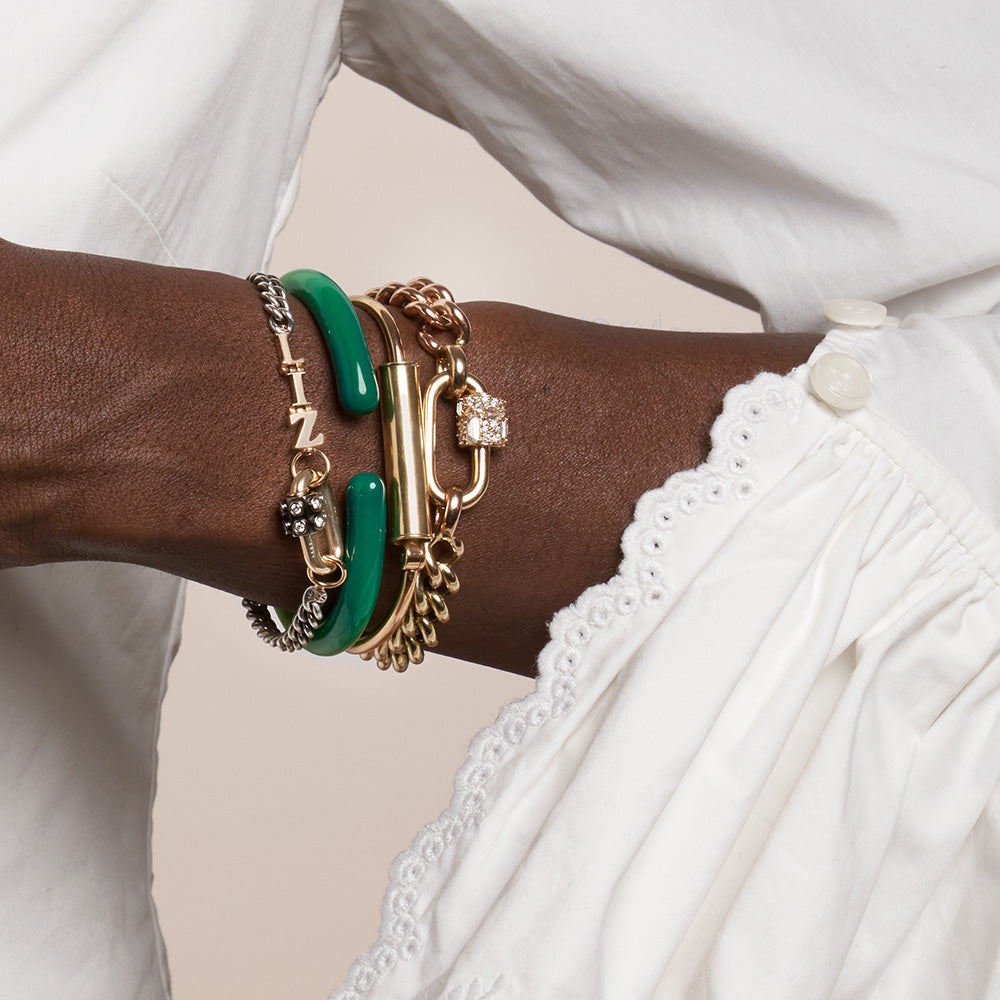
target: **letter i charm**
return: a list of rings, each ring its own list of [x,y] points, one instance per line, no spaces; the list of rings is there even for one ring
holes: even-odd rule
[[[294,446],[296,450],[312,450],[323,444],[324,440],[323,433],[313,434],[314,428],[317,412],[306,397],[303,382],[305,368],[304,359],[293,359],[290,350],[287,332],[277,332],[275,335],[280,345],[282,373],[290,378],[292,383],[294,403],[288,408],[290,425],[294,428],[296,424],[301,424]]]

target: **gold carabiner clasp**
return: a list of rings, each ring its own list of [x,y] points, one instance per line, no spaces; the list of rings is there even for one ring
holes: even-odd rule
[[[346,577],[343,536],[335,500],[326,471],[322,473],[306,468],[296,472],[291,485],[291,493],[281,502],[281,517],[285,532],[300,541],[309,577],[315,585],[326,588],[340,586]]]
[[[423,450],[425,466],[425,474],[428,492],[440,508],[448,505],[448,495],[437,479],[435,456],[436,434],[436,406],[441,395],[450,384],[450,373],[442,372],[435,376],[428,384],[424,392],[423,409]],[[489,478],[490,448],[486,444],[471,447],[471,474],[468,484],[462,493],[462,508],[467,509],[477,504],[487,490]],[[466,374],[466,383],[477,393],[486,395],[482,385],[475,377]]]

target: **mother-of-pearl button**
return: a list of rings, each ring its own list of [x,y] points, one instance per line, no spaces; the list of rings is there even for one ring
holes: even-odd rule
[[[864,365],[851,356],[840,353],[828,353],[819,358],[810,369],[809,378],[813,391],[818,398],[834,409],[848,411],[862,408],[870,397],[873,389],[873,381],[870,374]]]
[[[836,299],[825,302],[824,307],[824,316],[833,323],[840,325],[872,328],[877,327],[885,320],[887,313],[886,307],[879,303],[862,300],[846,299]]]

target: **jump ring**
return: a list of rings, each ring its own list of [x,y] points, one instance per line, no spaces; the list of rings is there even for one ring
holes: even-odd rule
[[[331,470],[331,463],[325,453],[318,449],[303,449],[295,453],[291,462],[291,472],[293,480],[297,478],[302,470],[298,468],[299,459],[307,459],[313,455],[318,455],[323,459],[324,467],[322,472],[310,468],[309,471],[313,472],[314,477],[310,484],[309,488],[314,489],[325,481]]]
[[[439,508],[436,517],[436,530],[447,540],[453,539],[463,507],[463,491],[457,487],[450,487],[445,494],[445,503],[443,507]]]
[[[312,567],[307,567],[306,573],[313,585],[324,590],[339,588],[346,580],[347,576],[346,568],[341,561],[324,558],[323,562],[331,567],[331,577],[317,575]]]
[[[464,349],[456,344],[445,346],[438,355],[438,363],[439,371],[447,371],[449,375],[449,382],[448,389],[446,394],[454,398],[462,395],[466,389],[468,372],[467,367],[467,361]]]

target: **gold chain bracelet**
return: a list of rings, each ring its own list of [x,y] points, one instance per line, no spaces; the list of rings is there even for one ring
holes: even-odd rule
[[[455,533],[461,513],[481,500],[489,484],[490,448],[505,446],[509,437],[505,401],[486,393],[481,383],[468,372],[465,350],[471,336],[470,322],[447,288],[424,277],[405,283],[385,284],[351,300],[375,319],[386,342],[390,360],[380,368],[383,432],[392,539],[401,549],[402,581],[393,609],[379,628],[350,647],[350,651],[375,660],[380,669],[406,670],[409,663],[421,663],[425,649],[437,646],[437,625],[449,621],[446,597],[460,589],[454,566],[465,550]],[[442,487],[438,481],[435,458],[437,404],[442,395],[455,400],[459,446],[471,450],[471,474],[467,486]],[[417,335],[420,345],[435,358],[437,374],[421,393],[417,365],[406,361],[394,316],[385,306],[393,306],[420,323]]]
[[[260,295],[269,326],[277,344],[280,372],[290,380],[292,402],[287,411],[289,424],[296,434],[292,449],[290,494],[281,501],[282,524],[286,534],[299,538],[310,584],[304,591],[298,608],[287,627],[282,629],[275,624],[266,606],[246,598],[242,603],[252,627],[264,642],[283,651],[292,652],[304,648],[313,637],[327,610],[328,592],[342,585],[346,578],[343,538],[336,506],[329,484],[330,460],[322,450],[324,435],[314,430],[318,411],[307,399],[304,386],[305,364],[304,359],[293,357],[289,343],[295,323],[284,288],[277,277],[257,271],[248,278]]]

